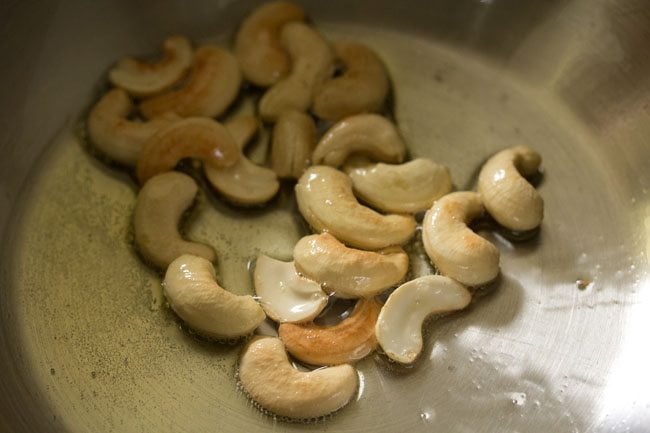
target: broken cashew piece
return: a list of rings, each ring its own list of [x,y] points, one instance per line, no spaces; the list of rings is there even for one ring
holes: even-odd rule
[[[126,166],[135,166],[144,142],[161,129],[176,121],[180,118],[172,113],[143,122],[131,121],[126,118],[134,107],[126,91],[119,89],[112,89],[102,97],[89,113],[87,124],[89,137],[94,145],[100,152],[116,162]]]
[[[296,268],[301,274],[320,283],[324,290],[340,298],[371,298],[400,282],[405,276],[408,270],[409,262],[408,256],[401,247],[390,247],[378,252],[365,251],[347,247],[329,233],[323,233],[304,237],[298,241],[294,248],[294,259]]]
[[[391,294],[382,308],[376,324],[376,335],[378,342],[388,357],[401,363],[411,363],[416,360],[423,348],[422,326],[427,316],[463,309],[471,302],[471,294],[464,286],[450,278],[438,275],[427,275],[408,282],[400,286]]]
[[[299,209],[302,215],[314,230],[318,232],[328,232],[346,244],[358,248],[374,250],[405,243],[413,236],[416,226],[415,219],[409,215],[382,215],[369,208],[358,203],[352,191],[352,182],[347,175],[331,167],[323,166],[313,166],[306,170],[295,187],[296,196]]]
[[[323,417],[344,407],[356,393],[358,386],[358,378],[355,368],[347,364],[323,368],[307,372],[300,371],[293,367],[289,360],[282,341],[274,337],[257,337],[247,344],[240,356],[238,367],[239,381],[244,391],[262,408],[276,415],[298,420],[302,420]]]
[[[227,51],[218,47],[209,45],[199,48],[194,55],[193,66],[186,83],[181,88],[142,101],[139,107],[142,114],[148,118],[155,117],[167,112],[173,112],[183,117],[201,116],[206,117],[216,117],[222,114],[235,99],[238,94],[242,79],[237,61],[233,55]]]
[[[315,29],[301,22],[290,22],[283,27],[281,33],[282,44],[290,54],[292,61],[292,67],[289,75],[269,88],[260,100],[259,109],[260,114],[264,120],[274,122],[283,112],[291,109],[303,112],[307,111],[312,103],[315,86],[325,80],[333,67],[334,55],[329,45]]]
[[[189,157],[200,158],[204,163],[217,167],[229,167],[236,163],[240,155],[239,148],[232,136],[224,126],[210,118],[187,118],[178,121],[167,127],[160,130],[145,142],[138,160],[136,169],[138,180],[142,184],[155,175],[163,172],[172,170],[180,160]]]
[[[133,218],[135,240],[138,250],[146,260],[159,268],[164,269],[176,258],[184,254],[190,254],[201,257],[212,262],[215,258],[214,250],[207,245],[184,240],[179,232],[179,223],[184,213],[192,203],[198,191],[198,187],[192,178],[179,172],[168,172],[153,177],[147,181],[138,194]]]
[[[261,254],[256,261],[253,277],[255,290],[262,306],[268,316],[275,321],[280,323],[289,322],[301,322],[313,320],[327,305],[328,297],[323,291],[318,283],[298,274],[293,262],[283,262]]]
[[[188,39],[182,36],[170,36],[163,42],[164,57],[156,63],[149,63],[131,58],[121,59],[109,73],[109,79],[112,84],[127,91],[132,95],[139,98],[153,96],[169,89],[184,76],[191,66],[193,55],[191,43]]]
[[[274,1],[262,5],[255,9],[243,22],[237,33],[235,41],[235,54],[238,60],[245,78],[252,83],[261,87],[269,87],[285,76],[291,68],[291,61],[289,55],[282,46],[280,39],[280,31],[285,24],[294,21],[303,21],[305,17],[304,9],[296,4],[286,1]]]
[[[516,146],[499,152],[490,158],[481,169],[478,180],[478,191],[488,212],[498,223],[507,228],[516,231],[529,231],[540,225],[543,218],[543,200],[538,191],[524,178],[536,174],[541,163],[541,157],[539,153],[526,146]]]
[[[484,215],[484,209],[480,195],[474,192],[456,192],[447,195],[435,202],[431,209],[427,211],[423,222],[422,233],[423,243],[427,254],[440,273],[450,277],[468,286],[475,286],[491,282],[499,273],[499,251],[494,245],[471,230],[467,225],[473,220]]]
[[[163,283],[164,293],[171,307],[180,318],[189,326],[198,333],[209,338],[221,339],[238,338],[251,334],[265,319],[265,313],[251,295],[236,295],[223,289],[215,280],[215,271],[211,262],[201,257],[186,254],[175,259],[167,269]]]
[[[402,163],[406,153],[406,147],[395,126],[390,120],[377,114],[358,114],[344,119],[332,126],[322,137],[312,155],[312,163],[338,167],[342,165],[350,154],[361,154],[377,161],[392,163]]]
[[[361,113],[376,112],[382,108],[389,91],[390,84],[387,72],[382,62],[372,49],[360,43],[347,41],[333,44],[335,53],[344,66],[344,71],[342,75],[326,81],[318,87],[314,98],[313,111],[319,118],[332,121],[336,121],[348,116]]]
[[[375,208],[385,212],[400,213],[417,213],[429,209],[433,204],[435,200],[450,192],[452,188],[451,176],[447,167],[440,165],[429,159],[418,158],[400,165],[386,164],[382,163],[372,164],[365,163],[357,164],[346,164],[343,170],[352,178],[354,192],[362,200]]]
[[[312,152],[316,142],[316,128],[315,123],[310,115],[294,110],[290,110],[281,114],[278,118],[273,130],[273,136],[271,152],[271,166],[280,178],[289,178],[298,179],[309,165]]]
[[[320,326],[313,323],[298,324],[284,323],[279,326],[278,333],[288,352],[299,360],[312,365],[332,365],[353,363],[362,359],[375,350],[377,343],[375,335],[375,327],[381,306],[375,299],[360,299],[349,316],[334,326]]]

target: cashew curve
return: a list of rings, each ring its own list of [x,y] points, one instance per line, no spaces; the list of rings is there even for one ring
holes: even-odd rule
[[[280,178],[291,178],[298,179],[309,165],[312,152],[316,142],[316,128],[315,123],[310,115],[294,110],[289,110],[281,114],[278,118],[273,130],[273,135],[271,153],[271,166]]]

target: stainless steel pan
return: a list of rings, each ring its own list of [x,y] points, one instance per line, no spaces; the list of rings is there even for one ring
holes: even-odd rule
[[[493,288],[482,292],[467,311],[430,322],[423,359],[412,369],[398,371],[376,357],[359,364],[365,384],[358,400],[325,422],[307,425],[287,424],[262,415],[235,388],[233,374],[238,348],[193,340],[161,303],[158,275],[143,266],[131,247],[130,216],[136,189],[128,174],[100,163],[75,135],[77,119],[97,94],[108,66],[121,55],[154,53],[165,35],[182,32],[196,41],[213,40],[227,44],[236,24],[254,3],[247,1],[4,1],[0,6],[0,84],[0,220],[3,230],[0,305],[0,431],[139,432],[335,431],[340,432],[569,432],[650,431],[650,352],[646,341],[650,322],[650,285],[647,273],[650,233],[650,5],[646,0],[504,0],[356,1],[304,2],[314,22],[331,37],[355,37],[376,48],[388,65],[395,86],[395,115],[413,155],[426,155],[449,166],[458,189],[472,188],[479,165],[495,150],[524,142],[542,152],[544,171],[539,188],[546,201],[546,216],[538,238],[515,244],[500,235],[492,235],[502,252],[502,278]],[[188,224],[189,235],[210,241],[219,251],[220,279],[238,291],[251,290],[245,263],[260,251],[286,257],[303,228],[291,210],[290,188],[265,211],[238,212],[205,193]]]

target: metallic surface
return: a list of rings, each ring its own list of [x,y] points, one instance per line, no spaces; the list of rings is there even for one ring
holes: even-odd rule
[[[650,3],[644,0],[435,0],[418,2],[362,1],[304,2],[312,19],[328,36],[352,36],[373,46],[388,65],[394,85],[396,118],[414,156],[428,156],[449,166],[457,189],[473,189],[480,164],[491,154],[506,146],[525,143],[542,152],[544,172],[538,187],[545,200],[545,219],[538,238],[513,244],[500,234],[489,234],[502,251],[502,275],[497,284],[478,293],[469,310],[429,322],[424,355],[412,369],[398,369],[376,356],[359,364],[363,387],[358,400],[327,421],[306,425],[287,424],[259,413],[236,389],[233,375],[238,348],[193,340],[161,302],[158,275],[143,266],[131,247],[130,219],[136,188],[130,176],[93,158],[72,132],[77,119],[96,95],[107,67],[121,55],[154,52],[165,35],[178,31],[194,39],[225,42],[252,2],[211,1],[167,2],[4,1],[0,6],[0,82],[4,83],[0,107],[0,220],[3,230],[3,257],[0,263],[0,431],[141,432],[337,431],[486,432],[643,432],[650,431],[650,353],[646,337],[650,322],[650,192]],[[190,237],[208,241],[218,249],[220,277],[225,286],[242,293],[251,289],[246,263],[260,251],[287,260],[294,242],[303,232],[288,190],[266,210],[235,211],[211,194],[204,194],[187,227]],[[414,276],[429,271],[418,245],[411,247]]]

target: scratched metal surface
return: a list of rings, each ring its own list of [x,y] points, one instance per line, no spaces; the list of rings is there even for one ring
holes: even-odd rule
[[[501,280],[477,296],[467,311],[429,322],[424,353],[413,369],[391,370],[380,356],[359,363],[364,385],[358,399],[327,421],[308,425],[285,424],[260,414],[235,388],[233,375],[238,348],[197,341],[186,334],[160,299],[159,276],[142,265],[130,246],[130,220],[136,189],[128,175],[96,161],[74,135],[75,121],[94,96],[106,68],[124,53],[152,53],[166,34],[179,31],[194,39],[225,43],[252,1],[164,2],[9,1],[0,6],[0,49],[5,59],[0,74],[4,87],[0,110],[0,220],[4,232],[0,301],[0,425],[2,431],[122,432],[361,431],[464,432],[645,432],[650,430],[650,357],[646,336],[650,321],[649,251],[650,247],[650,3],[643,0],[477,0],[304,2],[312,19],[329,37],[354,37],[374,47],[388,65],[394,85],[395,115],[413,156],[427,156],[449,166],[457,189],[472,189],[480,163],[499,148],[524,142],[542,152],[544,173],[539,188],[547,207],[539,237],[524,243],[512,243],[498,235],[486,233],[501,248]],[[287,259],[296,240],[304,233],[288,189],[265,210],[237,212],[209,193],[203,193],[188,225],[188,236],[208,241],[217,248],[220,277],[225,286],[243,294],[251,290],[246,265],[259,251]],[[412,249],[414,273],[428,271],[417,247]]]

